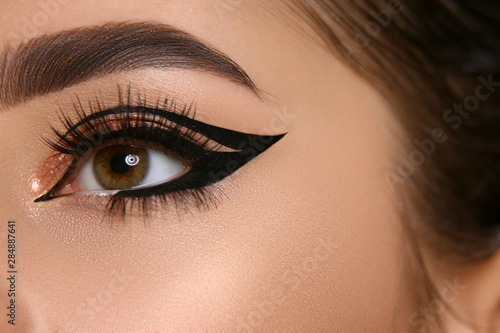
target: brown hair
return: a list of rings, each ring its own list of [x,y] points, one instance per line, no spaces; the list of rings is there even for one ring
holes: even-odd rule
[[[359,74],[365,78],[391,103],[404,134],[400,139],[402,150],[393,171],[386,174],[389,184],[401,199],[401,212],[411,243],[410,248],[415,260],[409,261],[414,281],[423,290],[414,290],[418,306],[439,295],[429,277],[420,250],[421,243],[430,248],[436,257],[455,264],[479,262],[492,256],[500,246],[500,91],[500,54],[500,5],[491,0],[468,2],[464,0],[294,0],[292,8],[312,25],[330,50]],[[451,314],[466,325],[471,325],[451,309],[447,307]],[[439,317],[435,324],[443,330]]]
[[[500,7],[495,1],[421,0],[417,1],[405,0],[296,0],[293,8],[307,18],[333,52],[369,81],[391,102],[405,133],[403,144],[405,148],[394,171],[386,175],[391,187],[397,189],[402,199],[403,210],[409,229],[437,254],[453,262],[470,262],[483,260],[491,256],[500,245],[500,111],[500,66]]]

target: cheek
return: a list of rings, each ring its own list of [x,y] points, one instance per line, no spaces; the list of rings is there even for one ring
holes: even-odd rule
[[[242,246],[250,249],[248,256],[241,264],[250,273],[239,282],[242,303],[238,307],[239,324],[250,330],[271,330],[286,327],[301,329],[370,331],[375,327],[383,332],[392,328],[394,307],[401,298],[400,280],[403,263],[403,234],[395,197],[385,179],[395,146],[390,140],[384,104],[359,82],[353,86],[350,94],[319,98],[315,104],[296,102],[296,108],[287,111],[295,115],[288,135],[268,154],[264,154],[260,160],[259,170],[269,170],[265,173],[255,170],[255,175],[243,188],[252,188],[251,192],[242,193],[236,221],[243,221],[238,227]],[[346,79],[343,84],[344,91],[349,91],[349,84]],[[253,175],[252,165],[246,171]]]
[[[247,324],[254,329],[272,329],[266,323],[271,322],[278,327],[315,328],[319,330],[353,324],[360,331],[369,330],[375,322],[383,328],[390,326],[397,295],[398,276],[401,267],[402,233],[394,202],[383,176],[384,158],[389,158],[381,149],[375,151],[377,136],[360,138],[354,129],[359,123],[351,125],[350,130],[339,125],[339,134],[332,135],[332,126],[304,120],[300,122],[301,130],[289,133],[283,152],[275,151],[279,157],[275,161],[269,160],[262,170],[274,170],[273,174],[255,181],[264,191],[259,191],[249,198],[255,203],[242,214],[253,218],[247,221],[243,238],[249,247],[255,249],[252,261],[246,261],[247,266],[258,261],[258,266],[246,268],[256,276],[247,283],[255,287],[247,290],[244,315]]]

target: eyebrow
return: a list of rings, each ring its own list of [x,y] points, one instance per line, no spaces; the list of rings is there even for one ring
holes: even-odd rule
[[[122,23],[111,22],[100,26],[81,27],[48,35],[44,35],[22,43],[15,47],[7,47],[0,57],[0,106],[11,107],[37,97],[52,93],[97,77],[101,77],[118,72],[126,72],[146,68],[172,68],[201,70],[228,79],[237,84],[245,86],[258,95],[257,88],[247,73],[236,63],[223,53],[214,48],[203,43],[191,35],[168,25],[149,22],[120,22]]]

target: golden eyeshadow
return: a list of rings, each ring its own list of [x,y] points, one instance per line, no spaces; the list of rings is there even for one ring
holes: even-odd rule
[[[73,158],[74,157],[57,152],[52,154],[47,158],[44,161],[37,169],[33,178],[31,182],[31,189],[34,195],[38,196],[45,192],[55,184],[67,170],[68,166],[72,163]]]

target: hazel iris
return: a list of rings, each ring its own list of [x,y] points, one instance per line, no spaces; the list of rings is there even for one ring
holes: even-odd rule
[[[93,166],[94,175],[101,186],[108,190],[114,190],[127,189],[140,185],[146,176],[149,168],[149,158],[147,149],[140,147],[129,145],[115,145],[100,150],[95,156]]]

